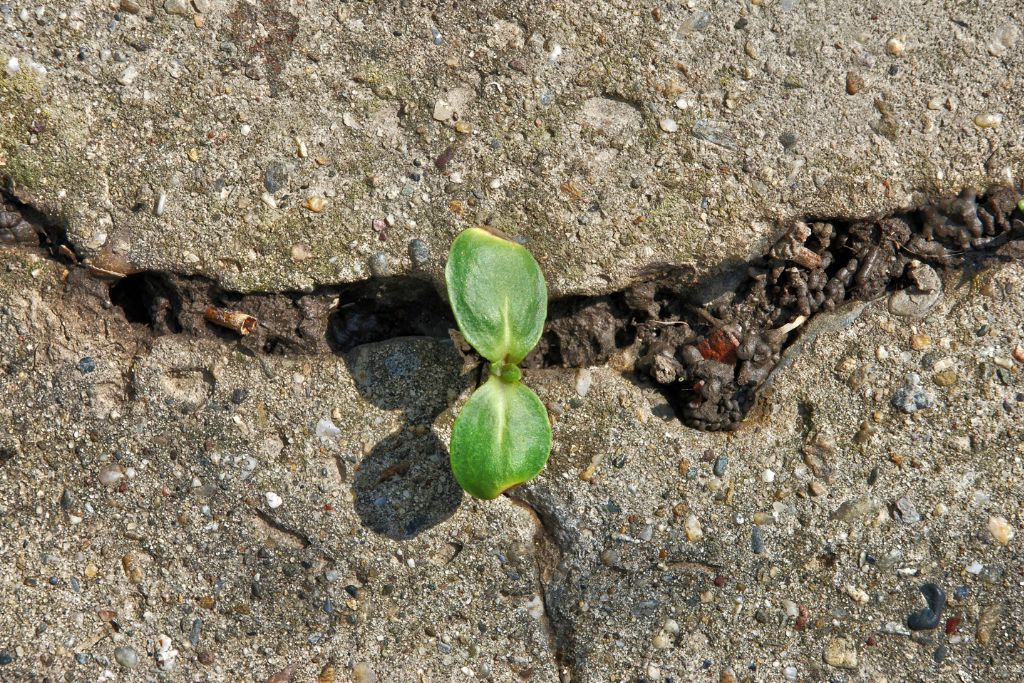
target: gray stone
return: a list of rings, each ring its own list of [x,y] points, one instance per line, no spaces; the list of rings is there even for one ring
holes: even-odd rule
[[[858,497],[844,502],[839,507],[832,515],[833,519],[844,522],[851,522],[865,517],[873,513],[877,508],[876,503],[869,498],[865,497]]]
[[[909,414],[932,407],[935,400],[933,395],[922,387],[920,376],[916,373],[908,373],[906,385],[895,392],[891,400],[893,406],[903,412]]]
[[[135,649],[129,646],[120,646],[114,649],[114,659],[119,665],[127,669],[133,669],[137,667],[139,663],[139,656]]]
[[[414,268],[423,268],[430,262],[430,249],[426,242],[420,239],[414,239],[409,242],[408,250],[410,259]]]
[[[921,517],[912,501],[909,497],[905,496],[899,499],[894,503],[901,520],[907,524],[914,524],[920,521]]]
[[[189,4],[188,0],[166,0],[163,4],[164,9],[168,14],[191,17],[193,13],[191,7]]]

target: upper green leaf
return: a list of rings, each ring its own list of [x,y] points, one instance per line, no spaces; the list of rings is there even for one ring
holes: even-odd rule
[[[463,231],[453,242],[445,272],[448,294],[457,323],[466,340],[483,356],[493,363],[517,364],[530,352],[540,339],[547,311],[547,289],[541,269],[531,254],[521,245],[480,228],[470,228]]]
[[[508,382],[493,376],[472,394],[453,425],[450,449],[451,466],[455,477],[464,490],[476,497],[489,500],[495,498],[508,488],[532,479],[544,468],[552,445],[552,431],[544,405],[532,390],[518,382]]]

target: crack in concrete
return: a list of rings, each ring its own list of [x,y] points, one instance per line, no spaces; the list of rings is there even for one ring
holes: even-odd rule
[[[575,677],[575,666],[573,658],[569,654],[569,644],[572,640],[568,633],[569,625],[561,620],[557,615],[554,603],[555,599],[551,588],[555,575],[560,571],[562,562],[562,550],[550,525],[553,520],[545,520],[540,511],[521,495],[520,491],[515,489],[505,494],[506,498],[528,514],[535,527],[535,545],[540,545],[539,549],[535,547],[533,555],[537,572],[538,585],[543,603],[543,621],[550,646],[554,656],[560,683],[570,683]]]
[[[293,545],[297,549],[304,549],[311,546],[312,542],[309,536],[303,532],[284,523],[272,515],[257,506],[253,506],[253,512],[258,523],[264,525],[266,536],[271,536],[270,530],[284,536],[283,543],[286,545]]]
[[[605,295],[552,300],[543,338],[523,367],[586,367],[614,361],[618,370],[632,373],[660,390],[683,423],[702,430],[731,430],[739,427],[776,368],[790,360],[804,331],[819,313],[834,311],[853,301],[871,301],[890,294],[889,308],[895,315],[923,316],[942,298],[942,272],[969,271],[992,259],[1017,259],[1024,256],[1024,211],[1015,188],[997,187],[980,196],[969,188],[955,198],[938,198],[887,216],[862,219],[825,219],[794,222],[765,254],[723,270],[716,276],[697,280],[687,266],[659,265],[642,272],[633,287]],[[118,310],[142,346],[164,333],[219,338],[235,342],[238,350],[257,358],[265,354],[345,354],[359,346],[403,336],[447,337],[455,326],[449,308],[432,283],[417,273],[321,287],[311,292],[266,292],[245,294],[224,289],[211,279],[162,271],[140,271],[110,249],[81,260],[60,225],[7,195],[0,194],[0,242],[40,250],[68,266],[67,293],[80,307],[93,308],[99,320]],[[207,312],[211,306],[252,318],[243,335],[212,323]]]
[[[923,317],[942,299],[943,273],[972,271],[988,261],[1018,259],[1024,256],[1024,207],[1018,203],[1019,191],[999,186],[980,196],[970,188],[954,198],[936,198],[916,207],[878,218],[796,221],[765,254],[698,281],[684,266],[661,266],[643,274],[631,288],[601,297],[580,297],[552,303],[545,335],[535,352],[523,362],[526,367],[546,366],[585,367],[612,361],[617,369],[630,370],[654,382],[681,420],[690,427],[713,430],[735,430],[755,404],[759,390],[820,313],[843,312],[846,305],[890,296],[889,309],[896,316]]]

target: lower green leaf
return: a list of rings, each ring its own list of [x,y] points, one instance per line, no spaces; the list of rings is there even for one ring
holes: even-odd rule
[[[552,446],[552,432],[545,407],[534,392],[519,382],[506,382],[494,376],[476,390],[465,405],[453,426],[450,450],[451,466],[456,479],[465,491],[478,498],[492,500],[509,488],[531,479],[543,469]]]

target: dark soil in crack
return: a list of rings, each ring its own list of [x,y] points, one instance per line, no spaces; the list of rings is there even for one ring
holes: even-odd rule
[[[832,310],[849,301],[870,301],[895,291],[889,307],[895,315],[924,315],[941,298],[941,271],[974,269],[991,260],[1024,257],[1024,214],[1017,204],[1021,194],[1011,188],[997,188],[980,197],[972,190],[888,216],[859,220],[810,220],[797,222],[763,255],[726,274],[717,283],[696,282],[685,269],[675,267],[654,269],[628,290],[604,296],[552,302],[544,337],[523,366],[583,367],[602,364],[627,347],[635,359],[635,371],[657,384],[685,425],[706,430],[735,430],[755,402],[757,392],[811,316]]]
[[[632,288],[602,296],[569,298],[550,302],[548,324],[539,346],[524,362],[524,367],[584,367],[603,364],[617,354],[634,360],[632,370],[661,389],[683,423],[704,430],[735,430],[754,403],[757,392],[809,318],[853,300],[869,301],[895,291],[889,306],[897,315],[922,315],[941,298],[941,271],[973,269],[992,259],[1017,259],[1024,255],[1024,214],[1018,206],[1020,192],[1003,186],[980,196],[971,189],[887,216],[859,220],[811,219],[795,222],[765,254],[700,282],[686,266],[656,266],[641,274]],[[98,316],[119,312],[137,333],[139,344],[165,333],[233,339],[243,352],[281,354],[347,353],[358,346],[401,336],[446,337],[455,326],[448,306],[429,281],[414,275],[374,279],[302,292],[244,294],[227,290],[206,278],[151,271],[136,272],[119,255],[107,252],[81,263],[62,228],[6,195],[0,195],[0,243],[43,250],[68,264],[67,295]],[[255,327],[245,336],[209,321],[210,306],[255,317]]]

